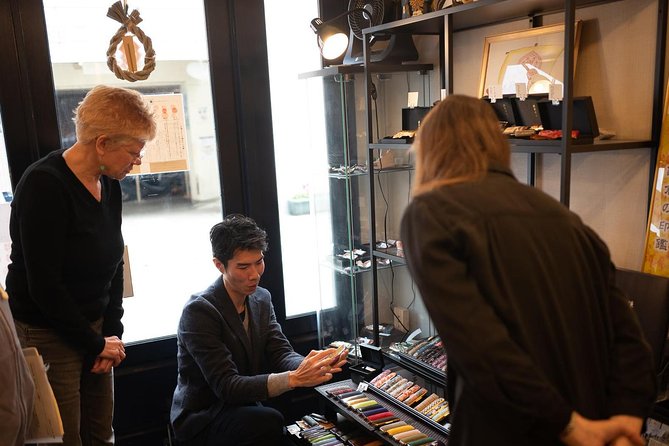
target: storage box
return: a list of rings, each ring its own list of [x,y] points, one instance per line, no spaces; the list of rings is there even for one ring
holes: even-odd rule
[[[491,105],[500,121],[506,122],[508,126],[526,125],[521,123],[518,117],[515,103],[517,99],[511,96],[506,96],[506,97],[497,99],[493,104],[488,98],[483,99]]]
[[[599,136],[599,131],[593,103],[591,96],[585,96],[583,97],[573,97],[573,118],[572,129],[580,132],[577,142],[584,143],[591,143],[595,137]],[[559,102],[557,106],[547,99],[537,102],[541,119],[542,125],[545,130],[562,130],[562,118],[563,102]]]
[[[538,126],[542,124],[540,112],[538,103],[546,98],[542,95],[541,97],[529,97],[522,101],[516,98],[515,104],[518,116],[518,125],[531,126]]]
[[[361,344],[358,346],[362,362],[352,365],[349,369],[352,381],[359,384],[362,381],[370,381],[383,370],[384,362],[382,351],[380,347],[367,344]]]
[[[420,124],[420,123],[431,109],[431,107],[415,107],[411,108],[402,108],[402,130],[417,130]]]

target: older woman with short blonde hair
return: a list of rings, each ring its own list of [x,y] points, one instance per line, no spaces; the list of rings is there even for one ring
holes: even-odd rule
[[[55,151],[28,167],[17,186],[11,206],[10,231],[12,240],[11,261],[6,283],[18,335],[24,347],[35,346],[49,365],[48,376],[60,409],[64,430],[64,445],[112,445],[113,385],[112,369],[126,357],[122,340],[123,238],[121,232],[122,199],[119,181],[141,162],[145,143],[155,137],[156,129],[152,109],[138,92],[122,88],[98,86],[91,89],[75,111],[77,141],[70,147]]]

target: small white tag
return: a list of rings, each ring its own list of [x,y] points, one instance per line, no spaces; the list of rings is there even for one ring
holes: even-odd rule
[[[516,95],[519,99],[520,101],[524,101],[528,96],[527,88],[527,84],[525,83],[516,83],[515,85]]]
[[[492,103],[496,103],[496,99],[500,99],[503,98],[503,93],[502,86],[497,84],[495,85],[489,85],[487,89],[488,91],[488,96],[490,99],[491,104]]]
[[[553,105],[558,105],[563,98],[563,88],[562,84],[555,83],[551,83],[549,86],[548,98],[552,101]]]
[[[446,89],[441,89],[440,94],[440,99],[442,100],[446,98],[447,94],[447,93]]]
[[[357,388],[357,392],[358,391],[362,392],[367,391],[368,386],[366,382],[360,382]]]
[[[418,103],[418,92],[408,92],[408,102],[407,104],[409,108],[413,108],[417,107]]]

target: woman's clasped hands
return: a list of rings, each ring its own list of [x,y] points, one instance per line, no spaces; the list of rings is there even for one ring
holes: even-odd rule
[[[105,345],[103,350],[96,358],[91,369],[91,373],[107,373],[114,367],[118,366],[126,357],[124,343],[116,336],[105,337]]]

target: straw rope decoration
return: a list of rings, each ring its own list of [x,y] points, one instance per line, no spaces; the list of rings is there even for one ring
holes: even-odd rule
[[[155,52],[153,48],[151,39],[137,26],[142,20],[139,12],[135,9],[128,16],[128,8],[126,2],[117,1],[108,9],[107,16],[108,17],[122,24],[122,25],[111,39],[107,52],[107,65],[117,78],[133,82],[147,79],[149,75],[155,68]],[[134,35],[144,47],[145,53],[143,70],[136,71],[135,50],[132,40],[133,36],[126,36],[127,33]],[[128,66],[129,70],[123,70],[118,65],[115,56],[118,46],[123,41],[125,48],[124,52],[128,61]]]

